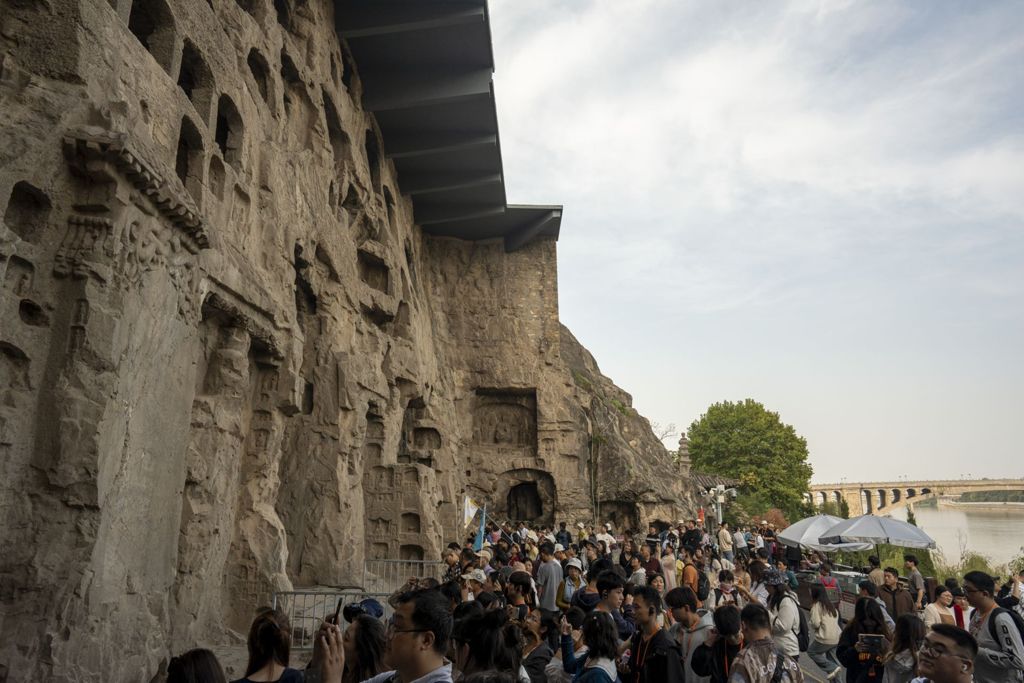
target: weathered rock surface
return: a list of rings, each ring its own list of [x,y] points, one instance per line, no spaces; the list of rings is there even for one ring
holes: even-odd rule
[[[377,128],[362,106],[360,78],[338,42],[329,3],[135,0],[0,2],[0,548],[0,681],[151,681],[174,651],[229,641],[226,629],[245,630],[253,608],[291,586],[351,584],[367,558],[430,558],[459,534],[462,495],[488,501],[495,515],[542,520],[612,518],[621,523],[675,518],[691,507],[688,488],[641,417],[558,320],[556,242],[541,239],[509,254],[500,242],[470,242],[426,236],[415,223],[391,163],[376,157]]]

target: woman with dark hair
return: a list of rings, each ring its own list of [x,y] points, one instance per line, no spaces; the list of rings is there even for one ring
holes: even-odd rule
[[[550,683],[571,683],[573,677],[564,671],[559,641],[561,632],[560,625],[556,623],[556,628],[552,635],[555,639],[554,655],[545,668],[546,680]],[[574,653],[577,659],[585,655],[587,648],[582,639],[582,626],[586,613],[578,607],[570,607],[564,615],[569,624]]]
[[[342,642],[345,659],[342,683],[359,683],[387,670],[383,662],[383,658],[387,643],[384,623],[367,614],[361,614],[344,630]]]
[[[774,567],[769,567],[764,571],[763,580],[768,594],[766,606],[771,616],[771,627],[772,639],[779,651],[786,655],[795,659],[799,657],[800,652],[797,635],[800,628],[800,619],[799,606],[796,596],[789,590],[786,578]]]
[[[207,649],[193,649],[181,655],[172,658],[168,664],[167,683],[228,683],[222,668],[215,655]]]
[[[542,615],[541,610],[533,610],[526,618],[522,625],[522,630],[525,641],[522,653],[522,665],[529,677],[531,683],[544,683],[547,679],[544,672],[547,665],[553,655],[553,650],[549,641],[549,633],[553,630],[557,630],[557,625],[552,615]]]
[[[289,624],[286,616],[281,611],[270,608],[263,608],[257,614],[250,628],[247,641],[249,656],[245,676],[233,683],[302,683],[303,675],[300,671],[288,667],[290,656],[291,637]]]
[[[481,615],[457,621],[454,625],[452,635],[455,645],[454,652],[455,656],[454,665],[464,676],[477,672],[490,671],[500,671],[519,676],[523,649],[523,640],[519,626],[510,620],[505,612],[500,610],[490,610]]]
[[[628,575],[633,571],[630,564],[630,561],[632,557],[639,554],[632,539],[626,538],[624,540],[622,549],[620,553],[619,563]]]
[[[957,627],[967,630],[973,613],[973,609],[967,601],[963,588],[959,586],[953,589],[950,589],[953,600],[952,609]]]
[[[923,643],[927,630],[923,621],[913,613],[904,613],[897,618],[891,648],[883,657],[885,675],[884,683],[908,683],[914,678],[918,662],[918,651]]]
[[[749,588],[745,588],[738,581],[737,588],[741,595],[748,603],[752,602],[766,606],[769,595],[767,586],[764,579],[767,568],[765,564],[759,560],[755,560],[750,562],[747,568],[750,584]]]
[[[563,617],[561,624],[561,644],[563,668],[565,672],[574,675],[573,683],[611,683],[617,679],[618,675],[615,663],[617,655],[617,631],[615,623],[609,614],[595,610],[585,617],[582,626],[582,640],[587,649],[586,656],[579,658],[574,657],[570,623]]]
[[[530,612],[536,610],[537,602],[533,581],[530,575],[525,572],[513,572],[508,578],[505,594],[510,610],[510,615],[515,621],[522,622]]]
[[[713,615],[714,629],[704,642],[694,649],[690,663],[690,669],[699,677],[708,677],[711,683],[725,683],[729,680],[732,664],[740,650],[742,645],[740,609],[734,604],[724,604],[715,610]]]
[[[821,585],[813,585],[810,592],[811,602],[809,621],[810,627],[813,631],[813,641],[808,648],[807,653],[814,663],[828,675],[840,667],[836,659],[836,647],[839,641],[841,631],[838,620],[838,610],[832,602],[825,587]]]
[[[884,619],[881,606],[872,598],[861,598],[856,602],[854,617],[843,630],[836,650],[838,660],[846,669],[846,683],[876,683],[881,680],[884,672],[883,655],[888,651],[892,638]]]

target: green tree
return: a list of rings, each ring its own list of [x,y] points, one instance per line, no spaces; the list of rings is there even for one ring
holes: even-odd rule
[[[849,518],[849,507],[845,500],[842,500],[838,503],[831,501],[826,501],[822,507],[817,511],[821,513],[847,519]]]
[[[742,487],[754,494],[744,501],[750,508],[748,512],[761,515],[770,507],[778,507],[791,519],[799,519],[805,511],[804,496],[809,487],[812,469],[807,461],[808,455],[806,440],[797,434],[793,427],[782,423],[778,413],[769,411],[761,404],[751,399],[735,403],[728,401],[714,404],[697,420],[693,422],[688,433],[690,458],[694,470],[739,479]]]

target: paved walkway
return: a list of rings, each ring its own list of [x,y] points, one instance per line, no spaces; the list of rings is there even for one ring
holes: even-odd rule
[[[799,662],[807,683],[830,683],[826,677],[824,672],[814,663],[806,653],[801,653]],[[834,682],[845,683],[845,673],[841,673],[837,678],[833,679]]]

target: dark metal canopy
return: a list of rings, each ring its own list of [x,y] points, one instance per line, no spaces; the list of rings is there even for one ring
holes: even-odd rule
[[[507,205],[492,79],[494,64],[486,0],[336,0],[336,30],[347,42],[362,82],[364,108],[375,115],[383,137],[384,154],[393,161],[399,175],[401,192],[412,197],[416,222],[429,234],[472,240],[504,238],[506,251],[515,251],[537,237],[558,237],[562,206]]]

